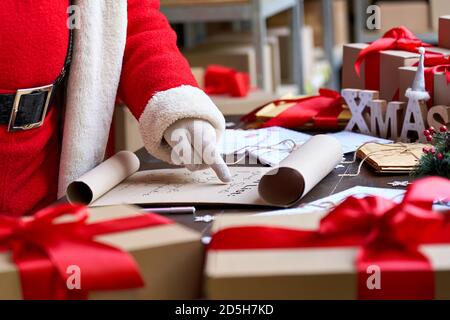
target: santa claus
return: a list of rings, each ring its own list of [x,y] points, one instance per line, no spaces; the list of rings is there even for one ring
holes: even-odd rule
[[[0,214],[18,216],[31,213],[51,203],[64,194],[66,186],[103,160],[117,94],[125,102],[139,122],[141,132],[147,151],[162,160],[169,162],[179,161],[192,171],[211,166],[222,181],[229,181],[229,171],[214,149],[217,141],[224,129],[224,118],[207,95],[198,88],[188,64],[177,49],[176,36],[159,10],[159,0],[66,0],[1,0],[0,6]],[[186,145],[202,162],[190,163],[174,150],[186,150]],[[68,26],[68,12],[76,11],[78,29],[71,32]],[[204,148],[209,148],[209,154],[214,154],[215,161],[205,161]],[[174,139],[172,133],[183,129],[185,133]],[[66,99],[54,99],[61,92],[65,93]],[[185,148],[174,148],[180,142]],[[69,43],[72,37],[73,51]],[[65,77],[68,85],[62,84]]]

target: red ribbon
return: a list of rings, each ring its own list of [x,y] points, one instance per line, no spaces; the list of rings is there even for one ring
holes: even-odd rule
[[[405,27],[400,27],[394,28],[386,32],[383,37],[373,42],[366,48],[361,51],[355,63],[355,70],[358,76],[360,76],[361,63],[365,62],[365,89],[372,90],[380,90],[380,52],[387,50],[399,50],[418,53],[418,47],[430,47],[431,45],[423,42],[419,39],[410,31]],[[399,97],[394,97],[394,100],[398,100]]]
[[[428,57],[425,60],[425,76],[426,87],[428,92],[430,93],[431,98],[428,102],[428,107],[434,107],[434,100],[435,86],[434,79],[436,74],[440,73],[444,73],[446,77],[447,85],[450,85],[450,57],[445,57],[443,54],[442,56]]]
[[[287,99],[277,100],[273,102],[277,106],[287,103],[295,103],[295,105],[282,112],[277,116],[269,120],[262,125],[262,127],[269,127],[278,126],[286,128],[297,128],[313,120],[314,124],[317,128],[338,129],[338,117],[343,110],[343,100],[340,94],[335,91],[327,89],[319,89],[319,95],[304,98],[294,99]],[[246,123],[252,122],[256,120],[256,115],[264,106],[257,109],[240,120]]]
[[[223,229],[213,235],[209,250],[255,250],[332,247],[360,247],[355,263],[358,273],[358,299],[434,299],[434,276],[431,264],[421,252],[419,246],[425,244],[450,243],[450,215],[432,212],[432,204],[437,199],[450,199],[450,180],[436,177],[432,177],[417,181],[408,189],[402,202],[397,204],[390,200],[372,196],[360,200],[351,196],[322,219],[318,231],[309,231],[274,227],[252,226]],[[370,290],[366,284],[368,267],[374,265],[380,267],[382,285],[381,290]]]
[[[42,210],[32,217],[18,218],[0,216],[0,250],[7,250],[12,252],[12,258],[19,271],[24,299],[86,299],[89,291],[101,291],[118,290],[142,287],[144,284],[137,265],[133,258],[127,253],[119,249],[96,241],[95,236],[173,223],[169,220],[154,214],[139,215],[125,218],[91,224],[87,224],[88,214],[86,207],[76,205],[64,204]],[[70,290],[66,283],[69,276],[68,271],[70,266],[76,266],[81,271],[81,289]],[[67,222],[56,222],[62,216],[70,216],[74,219]]]
[[[208,94],[228,94],[234,97],[243,97],[247,96],[250,89],[250,78],[247,73],[239,72],[233,69],[217,65],[211,65],[206,69],[205,76],[205,92]]]

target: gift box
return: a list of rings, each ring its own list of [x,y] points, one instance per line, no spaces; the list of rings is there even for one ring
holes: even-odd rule
[[[450,15],[450,2],[447,0],[430,0],[431,19],[432,21],[433,30],[438,33],[439,27],[439,18],[444,15]]]
[[[417,183],[410,188],[402,203],[398,204],[390,200],[374,197],[359,198],[350,197],[328,213],[314,213],[285,216],[281,215],[267,216],[221,216],[214,222],[211,242],[208,247],[205,271],[205,286],[207,297],[211,299],[431,299],[450,299],[450,250],[449,221],[444,214],[430,211],[435,197],[450,198],[450,181],[440,178],[430,178]]]
[[[439,46],[445,48],[450,49],[450,14],[446,16],[440,17],[439,22]]]
[[[380,61],[380,98],[384,100],[391,101],[398,100],[399,96],[400,85],[399,68],[402,67],[412,66],[418,62],[419,58],[419,54],[418,54],[405,51],[391,50],[381,52]]]
[[[419,54],[406,51],[394,50],[389,50],[380,52],[380,63],[379,61],[380,70],[371,70],[373,72],[367,72],[376,66],[366,68],[366,61],[363,62],[360,69],[360,76],[356,73],[355,66],[358,56],[362,50],[369,46],[366,44],[349,44],[344,46],[344,55],[342,85],[343,88],[359,89],[363,90],[368,89],[380,91],[380,98],[390,101],[394,98],[399,89],[399,75],[398,68],[406,66],[411,66],[418,62],[419,58]],[[374,72],[379,72],[379,82],[370,81],[367,77],[378,77]]]
[[[344,46],[343,88],[350,89],[362,89],[367,90],[380,91],[380,98],[391,101],[399,99],[399,81],[398,68],[404,66],[411,66],[419,61],[418,47],[429,47],[430,45],[421,41],[411,31],[404,27],[398,27],[392,29],[387,32],[379,39],[368,45],[356,44]]]
[[[342,87],[352,89],[365,89],[365,62],[362,63],[360,76],[356,73],[355,68],[355,63],[357,60],[359,53],[364,49],[368,47],[368,44],[358,43],[344,45],[343,50],[343,60]]]
[[[85,298],[94,299],[194,299],[199,297],[204,252],[200,234],[160,216],[141,212],[136,206],[115,206],[89,209],[88,221],[73,232],[73,236],[53,237],[61,243],[61,252],[54,253],[51,249],[45,249],[56,263],[55,269],[60,263],[61,255],[66,255],[67,264],[76,266],[80,263],[74,258],[72,242],[82,234],[95,231],[94,243],[88,243],[88,247],[79,253],[82,259],[90,259],[94,269],[98,263],[99,270],[87,270],[80,265],[80,287]],[[30,274],[18,264],[14,253],[0,250],[0,299],[41,299],[42,289],[38,284],[39,278],[30,281]],[[116,270],[117,255],[129,262],[131,267],[137,267],[142,282],[139,287],[126,289],[126,280],[131,270]],[[43,287],[50,291],[43,298],[60,298],[52,287],[66,286],[63,274],[56,281],[61,283],[44,283]],[[104,255],[97,253],[98,248],[102,249],[106,245],[107,254],[113,254],[112,258],[105,259]],[[112,289],[110,290],[90,291],[93,282],[101,282],[95,286]],[[76,289],[63,298],[81,298]],[[49,262],[43,260],[34,267],[43,269]],[[52,234],[54,230],[52,226],[46,234]],[[111,290],[117,285],[125,289]],[[31,290],[39,290],[33,294],[30,298]],[[70,230],[71,226],[60,226]],[[30,272],[39,274],[39,270]],[[5,220],[0,223],[5,227]],[[41,245],[38,240],[35,245]]]
[[[297,97],[293,95],[286,95],[282,98],[263,105],[244,116],[241,120],[245,124],[248,129],[277,126],[298,130],[335,130],[344,129],[351,117],[351,112],[344,103],[340,94],[334,91],[326,89],[320,89],[318,95]]]
[[[430,106],[442,105],[446,106],[450,106],[450,85],[447,80],[446,74],[443,72],[439,72],[434,75],[434,92],[432,101],[430,101]],[[408,102],[408,98],[405,96],[406,90],[412,86],[416,73],[418,67],[403,67],[399,69],[400,85],[400,101]],[[429,84],[426,89],[430,91]]]
[[[224,115],[244,115],[251,111],[260,106],[276,99],[279,97],[278,95],[261,90],[257,89],[252,89],[246,97],[231,97],[228,95],[211,95],[210,97],[214,103]]]
[[[220,65],[234,69],[238,71],[248,73],[252,82],[252,86],[257,86],[257,74],[256,53],[253,44],[249,43],[238,43],[240,42],[231,43],[217,41],[213,42],[208,42],[200,45],[191,50],[184,52],[184,55],[192,67],[201,67],[206,68],[210,65]],[[274,73],[274,69],[280,70],[274,67],[272,53],[274,52],[268,43],[265,47],[265,61],[263,61],[263,67],[267,76],[263,85],[263,90],[272,91],[276,83],[279,83],[279,71],[277,77]]]
[[[381,1],[376,3],[380,7],[381,25],[381,31],[383,32],[388,30],[393,27],[400,25],[409,26],[407,27],[416,33],[426,33],[430,32],[430,10],[427,1]]]

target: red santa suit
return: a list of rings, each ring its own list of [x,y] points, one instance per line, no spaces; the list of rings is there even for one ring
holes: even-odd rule
[[[165,17],[159,12],[159,0],[99,0],[93,1],[77,0],[74,8],[76,24],[79,28],[75,30],[73,59],[68,82],[66,106],[53,105],[42,127],[22,132],[7,132],[6,126],[0,126],[0,214],[17,215],[29,214],[46,205],[63,195],[68,184],[100,163],[103,159],[117,93],[125,102],[138,120],[145,145],[149,152],[162,160],[170,162],[170,150],[163,137],[165,130],[178,120],[188,118],[202,119],[211,123],[216,130],[218,138],[224,129],[224,119],[212,102],[196,85],[188,64],[176,48],[176,37]],[[69,32],[66,26],[69,0],[2,0],[0,6],[0,93],[13,93],[17,90],[52,84],[60,72],[66,56]]]

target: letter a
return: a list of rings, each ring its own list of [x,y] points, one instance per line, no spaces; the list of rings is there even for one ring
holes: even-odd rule
[[[378,266],[372,265],[367,268],[367,274],[371,274],[368,278],[366,282],[367,288],[370,290],[381,290],[381,270]]]
[[[70,290],[81,290],[81,271],[79,267],[79,266],[72,265],[67,268],[66,273],[71,276],[69,276],[66,281],[67,288]]]

